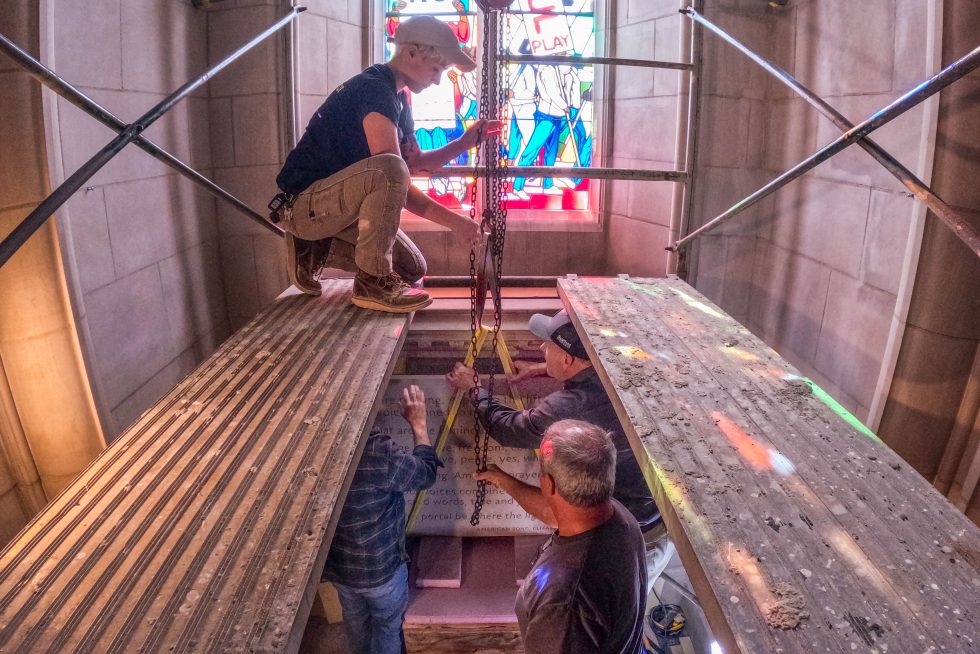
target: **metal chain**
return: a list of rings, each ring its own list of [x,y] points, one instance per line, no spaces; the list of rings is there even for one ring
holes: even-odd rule
[[[479,382],[479,377],[476,371],[477,339],[480,326],[477,322],[477,276],[476,265],[477,255],[476,246],[472,246],[469,253],[470,295],[471,299],[470,312],[470,318],[471,338],[470,345],[474,358],[473,379],[474,383],[473,398],[475,402],[476,386]],[[480,153],[481,143],[479,139],[474,149],[473,162],[474,170],[473,181],[470,191],[470,203],[469,216],[471,221],[476,221],[478,182],[478,172],[480,164]],[[481,74],[482,83],[480,100],[478,108],[479,113],[478,118],[483,118],[484,109],[488,92],[486,76]],[[484,47],[483,65],[485,69],[487,65],[486,51]],[[475,426],[479,431],[479,422]]]
[[[497,156],[495,160],[494,191],[493,195],[495,220],[493,232],[493,252],[496,286],[499,291],[502,278],[503,257],[506,229],[507,208],[506,197],[508,186],[506,174],[507,158],[503,142],[497,142]],[[497,105],[499,120],[506,121],[507,95],[509,87],[509,65],[499,64],[497,68]],[[494,323],[492,344],[494,353],[497,353],[498,335],[500,330],[502,310],[500,292],[494,296]],[[509,22],[510,16],[508,12],[505,25],[498,20],[497,41],[497,50],[502,54],[509,45]],[[497,141],[504,141],[502,133]],[[492,388],[492,373],[490,383]]]
[[[507,160],[503,145],[502,131],[485,146],[488,150],[484,158],[485,171],[483,224],[489,228],[489,243],[496,291],[493,295],[494,309],[494,322],[492,331],[491,356],[497,356],[502,312],[500,293],[502,275],[504,240],[506,228],[506,198],[505,169]],[[491,35],[489,15],[485,15],[481,80],[480,118],[505,120],[507,90],[509,86],[509,67],[500,63],[498,56],[491,57],[491,52],[500,54],[509,44],[509,14],[506,14],[506,36],[504,28],[504,12],[494,12],[494,31],[492,40]],[[481,435],[480,420],[476,417],[474,452],[477,471],[486,470],[490,435],[489,429]],[[478,525],[486,493],[486,482],[478,479],[473,513],[470,520],[472,526]],[[496,85],[496,106],[491,114],[489,103],[489,81],[491,60],[493,62]],[[471,309],[471,323],[475,324],[476,301],[485,302],[485,297],[476,299],[475,274],[471,274],[471,282],[473,303]],[[494,395],[494,369],[491,365],[488,377],[487,391],[492,399]],[[475,270],[475,257],[471,257],[471,271]],[[476,391],[474,387],[473,399],[475,409]],[[473,339],[475,344],[476,333],[474,328]]]
[[[489,433],[483,433],[476,409],[479,390],[479,375],[476,369],[478,332],[483,326],[477,324],[477,302],[485,303],[485,297],[477,298],[476,249],[471,247],[470,256],[471,306],[471,347],[474,355],[473,364],[473,386],[471,390],[471,398],[474,409],[474,458],[477,471],[485,471]],[[486,11],[481,22],[483,35],[482,46],[481,88],[478,109],[478,120],[487,120],[489,115],[489,75],[491,66],[489,17]],[[477,156],[474,160],[474,181],[472,186],[470,216],[472,220],[476,220],[477,188],[479,184],[479,150],[486,147],[481,138],[477,145]],[[478,480],[473,512],[470,519],[471,526],[478,525],[486,494],[486,481]],[[485,153],[484,168],[488,168],[493,157]],[[481,230],[487,225],[487,209],[485,205]],[[483,186],[486,190],[489,179],[485,179]],[[492,382],[489,389],[492,398]]]

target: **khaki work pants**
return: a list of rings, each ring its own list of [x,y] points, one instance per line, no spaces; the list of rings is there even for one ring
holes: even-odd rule
[[[281,225],[299,239],[311,241],[334,237],[328,266],[353,271],[358,269],[375,276],[386,276],[394,270],[411,283],[420,279],[427,271],[424,257],[408,236],[399,229],[401,212],[405,205],[410,179],[408,168],[400,156],[390,154],[382,154],[367,158],[315,183],[298,195],[290,210],[286,211]]]

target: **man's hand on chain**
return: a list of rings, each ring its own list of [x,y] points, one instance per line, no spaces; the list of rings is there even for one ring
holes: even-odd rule
[[[476,471],[474,474],[475,479],[484,481],[500,488],[502,480],[506,479],[510,476],[495,464],[488,464],[486,470],[482,471]]]
[[[503,122],[498,120],[492,120],[480,119],[475,122],[469,127],[461,138],[466,140],[467,147],[471,148],[500,134],[503,128]]]
[[[460,390],[468,391],[475,387],[474,376],[474,370],[460,362],[457,362],[452,370],[446,374],[446,378],[450,385]]]
[[[453,232],[459,244],[480,253],[482,253],[486,238],[482,231],[479,223],[467,217],[459,216],[460,220],[457,226],[453,228]]]

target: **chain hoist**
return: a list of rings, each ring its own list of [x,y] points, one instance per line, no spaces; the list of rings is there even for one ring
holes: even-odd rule
[[[482,328],[482,308],[485,303],[487,286],[491,288],[494,320],[492,330],[491,356],[497,356],[498,340],[502,311],[500,293],[507,211],[506,202],[506,171],[507,159],[501,130],[490,141],[482,143],[481,147],[485,148],[483,163],[484,174],[481,231],[489,234],[481,266],[483,283],[479,283],[477,272],[477,253],[474,248],[470,252],[471,302],[471,346],[475,351],[478,331]],[[482,50],[481,89],[479,108],[479,120],[506,120],[507,93],[509,86],[509,70],[496,55],[509,45],[509,15],[484,7]],[[474,386],[470,395],[474,405],[474,453],[477,472],[485,470],[487,465],[490,431],[482,429],[476,409],[479,377],[474,366]],[[478,479],[471,525],[478,526],[486,494],[486,482]],[[470,218],[476,220],[477,178],[475,173],[471,196]],[[492,364],[488,377],[487,391],[492,399],[494,395],[494,368]],[[473,165],[478,170],[480,160],[478,156]],[[494,94],[490,88],[490,79],[494,80]],[[488,276],[492,276],[492,282],[487,282]],[[508,3],[499,3],[505,8]]]

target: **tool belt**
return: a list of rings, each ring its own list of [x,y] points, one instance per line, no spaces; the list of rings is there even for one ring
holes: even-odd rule
[[[290,193],[284,192],[278,192],[268,204],[269,214],[269,220],[273,223],[278,224],[283,218],[287,211],[291,210],[293,203],[295,202],[296,196]]]

